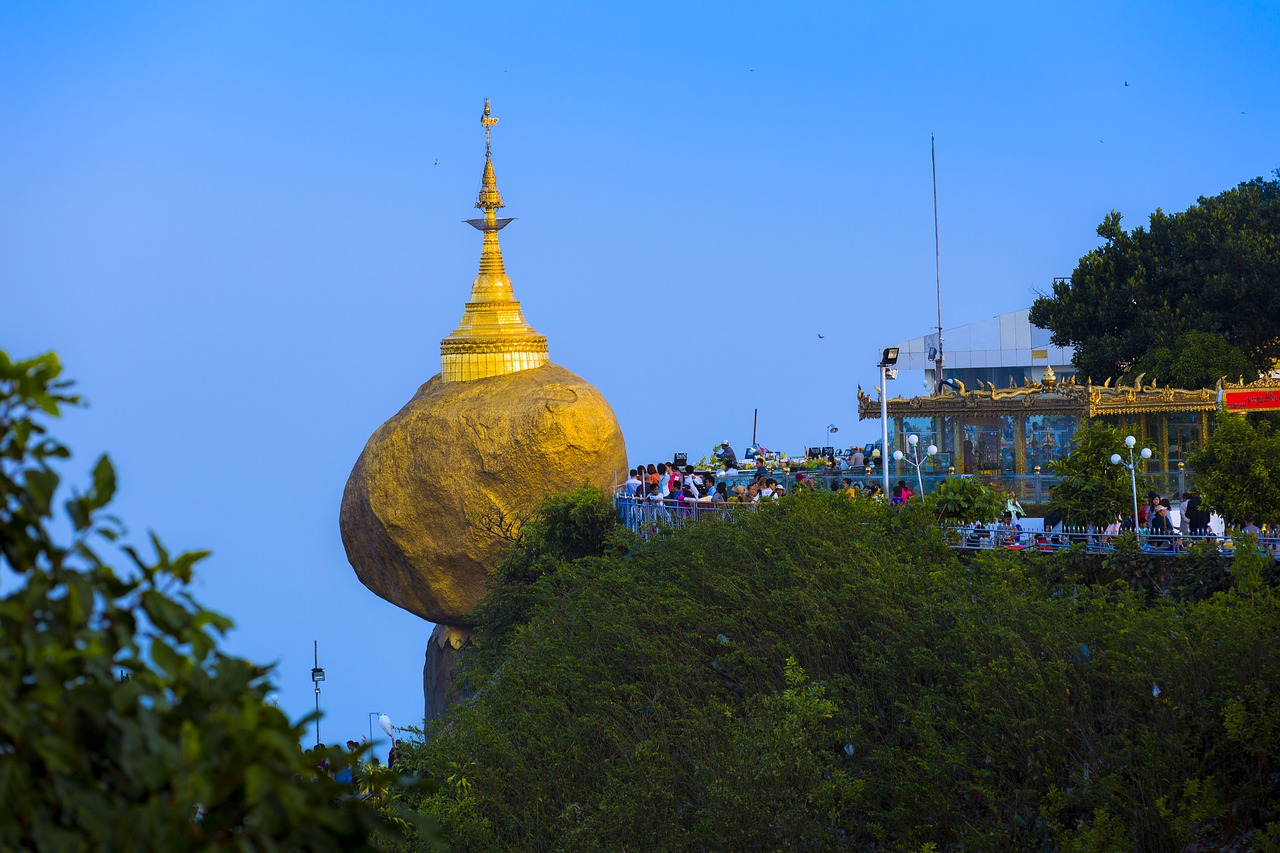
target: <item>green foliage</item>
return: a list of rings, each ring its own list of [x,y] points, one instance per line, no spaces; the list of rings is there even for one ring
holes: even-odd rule
[[[1124,231],[1119,213],[1111,211],[1097,230],[1105,243],[1082,258],[1069,280],[1055,283],[1052,296],[1041,297],[1032,305],[1031,322],[1051,330],[1055,344],[1076,346],[1074,363],[1081,372],[1098,380],[1131,372],[1143,359],[1172,384],[1198,388],[1205,376],[1221,370],[1234,378],[1242,354],[1252,367],[1245,375],[1268,369],[1280,353],[1280,193],[1280,182],[1257,178],[1211,198],[1202,198],[1184,212],[1168,215],[1157,209],[1146,226]],[[1203,333],[1199,338],[1186,337],[1189,332]]]
[[[1253,425],[1246,416],[1220,411],[1216,417],[1214,429],[1203,449],[1190,455],[1187,463],[1195,472],[1195,484],[1205,503],[1220,514],[1230,526],[1241,526],[1247,519],[1280,520],[1280,435],[1272,434],[1269,422],[1262,420]]]
[[[50,463],[70,456],[69,449],[48,435],[40,416],[57,416],[64,405],[76,403],[54,354],[16,363],[0,351],[0,556],[20,582],[0,599],[0,834],[5,847],[55,851],[89,849],[198,849],[227,846],[251,849],[371,849],[370,834],[395,830],[351,789],[314,770],[318,756],[304,756],[299,746],[303,725],[294,725],[268,700],[269,669],[220,653],[217,643],[231,624],[228,618],[204,609],[185,591],[203,551],[172,555],[153,534],[149,556],[125,546],[130,566],[118,573],[95,548],[120,536],[120,524],[104,513],[115,490],[115,471],[105,455],[94,466],[90,485],[64,502],[67,525],[54,515],[60,478]],[[358,760],[335,748],[326,757],[335,770]],[[59,543],[55,530],[70,529],[71,542]]]
[[[474,616],[479,626],[474,641],[493,655],[501,654],[515,627],[526,621],[535,609],[558,598],[572,581],[572,572],[563,571],[564,566],[609,552],[627,551],[632,536],[617,525],[612,497],[597,487],[585,486],[576,491],[548,496],[523,525],[503,560],[488,580],[489,593],[480,603]]]
[[[1242,378],[1249,382],[1259,371],[1244,352],[1228,343],[1220,334],[1190,329],[1165,345],[1158,345],[1138,358],[1130,369],[1127,379],[1132,382],[1139,375],[1144,375],[1144,383],[1153,382],[1180,388],[1213,388],[1223,377],[1232,382]]]
[[[1280,696],[1272,697],[1280,663],[1278,599],[1266,585],[1185,601],[1112,582],[1136,555],[1124,554],[1108,567],[1092,556],[997,552],[960,555],[944,547],[931,510],[918,501],[896,509],[831,493],[803,491],[757,512],[692,525],[620,550],[607,535],[563,559],[555,532],[527,533],[519,560],[542,561],[535,580],[498,580],[490,598],[523,589],[523,619],[490,623],[483,607],[472,676],[477,692],[400,759],[442,784],[421,809],[443,822],[455,849],[694,849],[1072,850],[1220,848],[1277,820],[1274,760],[1280,757]],[[1096,582],[1077,580],[1089,562]],[[580,491],[572,504],[598,500]]]
[[[1112,464],[1109,457],[1118,452],[1127,461],[1128,451],[1117,429],[1100,420],[1085,421],[1075,435],[1072,450],[1067,457],[1049,463],[1050,471],[1063,478],[1052,490],[1049,505],[1051,511],[1058,513],[1065,523],[1073,526],[1110,524],[1119,516],[1132,516],[1133,488],[1129,472],[1124,466]],[[1138,486],[1140,493],[1146,486],[1139,477]]]
[[[1007,506],[1008,496],[1003,492],[988,487],[971,477],[960,477],[950,476],[940,482],[932,492],[926,496],[925,502],[941,524],[961,524],[977,522],[988,523],[997,521]]]

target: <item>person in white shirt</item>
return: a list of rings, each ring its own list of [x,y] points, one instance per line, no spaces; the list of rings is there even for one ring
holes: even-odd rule
[[[865,458],[861,448],[855,448],[854,451],[849,460],[849,464],[854,468],[860,468],[864,467]]]
[[[629,478],[626,482],[626,494],[629,496],[635,496],[637,492],[642,486],[642,482],[635,469],[632,469]]]
[[[770,478],[765,481],[764,487],[758,492],[757,501],[766,501],[776,499],[776,480]]]

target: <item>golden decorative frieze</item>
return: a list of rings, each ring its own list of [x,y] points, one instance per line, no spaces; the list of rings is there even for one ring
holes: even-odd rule
[[[945,389],[939,394],[906,398],[890,398],[887,402],[889,415],[895,417],[916,417],[1043,414],[1048,415],[1071,415],[1081,418],[1105,415],[1213,411],[1217,408],[1217,392],[1212,389],[1180,389],[1160,386],[1156,383],[1142,384],[1145,374],[1141,374],[1129,385],[1113,385],[1110,378],[1100,385],[1076,383],[1075,376],[1061,381],[1047,370],[1044,379],[1038,382],[1029,379],[1020,387],[997,388],[992,384],[979,381],[977,389],[969,390],[960,382],[958,390]],[[859,419],[878,418],[880,414],[879,399],[868,396],[859,385],[857,392]]]
[[[1239,377],[1236,382],[1228,382],[1225,377],[1221,378],[1216,385],[1217,390],[1267,389],[1268,390],[1280,390],[1280,382],[1266,375],[1260,375],[1256,380],[1246,383],[1243,377]]]

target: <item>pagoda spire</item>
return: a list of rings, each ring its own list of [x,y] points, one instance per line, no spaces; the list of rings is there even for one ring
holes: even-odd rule
[[[468,381],[539,367],[549,362],[546,338],[535,331],[525,320],[519,302],[515,300],[510,279],[506,274],[497,233],[513,219],[496,217],[496,211],[505,206],[498,189],[491,155],[491,131],[499,120],[491,114],[489,99],[485,99],[481,123],[485,131],[486,147],[485,163],[476,207],[484,212],[483,218],[465,221],[483,233],[479,271],[472,284],[471,295],[458,328],[441,342],[442,379],[447,382]]]

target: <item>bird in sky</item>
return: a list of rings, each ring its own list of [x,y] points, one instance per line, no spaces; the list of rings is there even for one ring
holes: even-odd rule
[[[1129,85],[1127,81],[1126,82],[1125,80],[1124,84],[1127,88]]]
[[[440,162],[437,158],[434,163],[434,165],[438,166],[440,163]]]
[[[819,333],[818,336],[819,339],[824,339],[825,337],[823,334]]]

